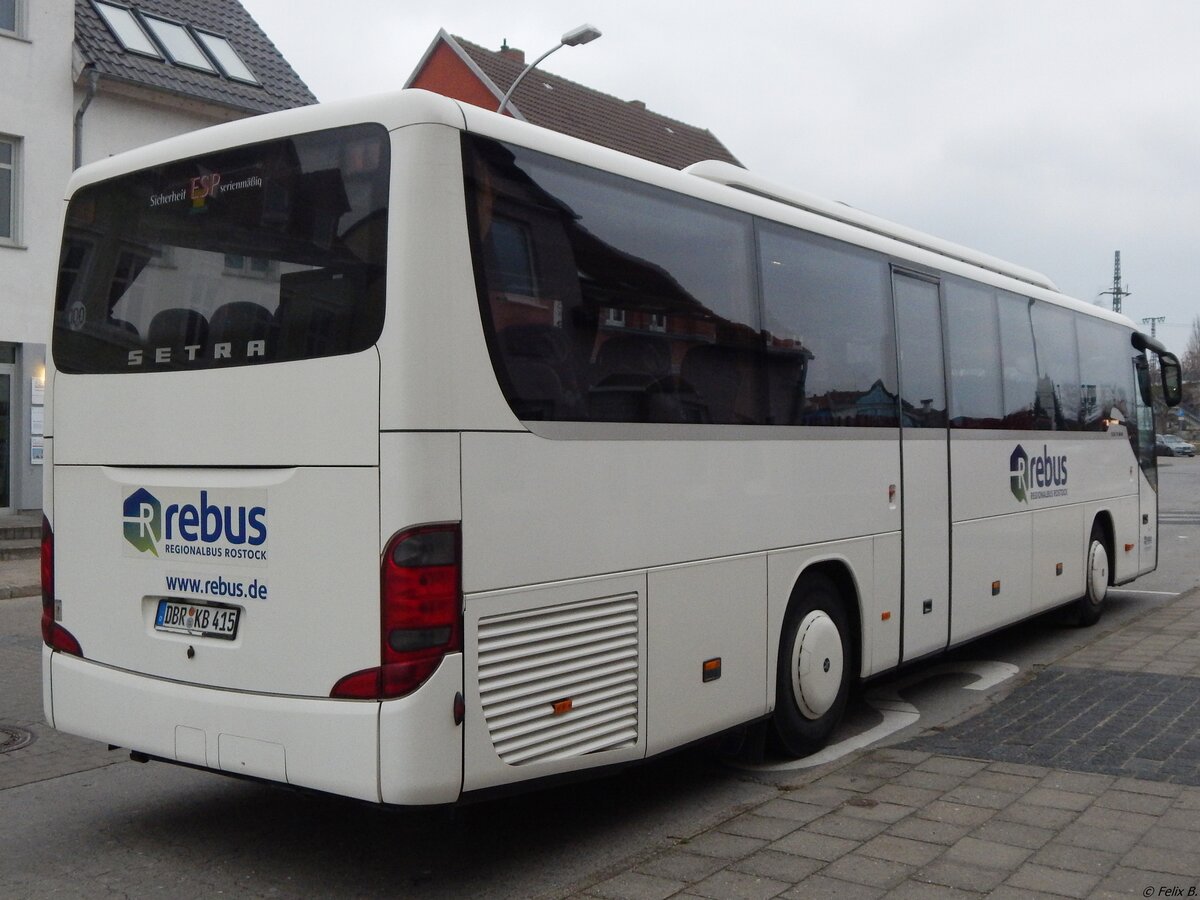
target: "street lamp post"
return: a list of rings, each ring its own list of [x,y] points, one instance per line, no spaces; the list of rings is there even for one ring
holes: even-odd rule
[[[601,36],[600,30],[589,24],[584,24],[563,34],[559,43],[544,53],[524,68],[511,85],[497,108],[497,113],[502,113],[520,82],[547,57],[554,52],[564,46],[574,46],[588,43]]]

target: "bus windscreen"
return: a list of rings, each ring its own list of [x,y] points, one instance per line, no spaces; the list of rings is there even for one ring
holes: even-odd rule
[[[51,347],[58,370],[68,373],[108,373],[186,370],[287,361],[357,352],[372,346],[383,328],[390,144],[383,126],[359,124],[236,148],[154,167],[82,188],[70,200],[61,255]]]

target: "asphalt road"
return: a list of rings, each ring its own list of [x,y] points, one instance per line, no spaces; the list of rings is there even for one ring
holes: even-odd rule
[[[514,897],[563,896],[625,869],[630,860],[666,843],[686,839],[773,795],[804,772],[791,764],[750,768],[728,765],[706,748],[689,751],[595,781],[449,810],[422,812],[382,809],[336,798],[309,795],[160,764],[133,764],[121,752],[41,731],[36,742],[21,753],[26,779],[13,778],[17,754],[0,754],[0,895],[24,897],[299,896]],[[955,721],[1006,694],[1023,679],[1132,617],[1200,583],[1193,545],[1200,540],[1200,458],[1161,461],[1160,570],[1111,594],[1104,619],[1091,629],[1074,629],[1043,617],[959,649],[942,661],[919,667],[860,691],[839,739],[850,743],[881,727],[890,712],[907,709],[908,721],[878,739],[886,744],[901,742],[932,726]],[[0,602],[0,684],[4,698],[0,720],[40,717],[36,599]],[[40,768],[26,762],[39,752]]]

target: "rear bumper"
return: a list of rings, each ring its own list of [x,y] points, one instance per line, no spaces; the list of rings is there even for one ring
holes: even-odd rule
[[[427,683],[412,696],[383,703],[253,694],[171,682],[104,666],[42,647],[47,717],[58,730],[182,763],[319,790],[373,802],[416,805],[454,802],[460,793],[462,780],[461,727],[453,723],[453,697],[461,688],[461,656],[448,657]]]

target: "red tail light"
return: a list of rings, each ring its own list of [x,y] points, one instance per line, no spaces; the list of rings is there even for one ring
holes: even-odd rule
[[[333,688],[330,696],[351,699],[382,699],[404,696],[418,688],[436,669],[446,654],[460,650],[462,645],[460,546],[460,527],[456,524],[417,527],[394,535],[386,548],[381,567],[380,622],[380,666],[346,675]]]
[[[53,532],[47,518],[43,516],[40,552],[40,560],[42,595],[42,606],[41,629],[44,642],[50,648],[78,656],[83,656],[80,645],[73,635],[56,622],[54,594],[54,541]]]

